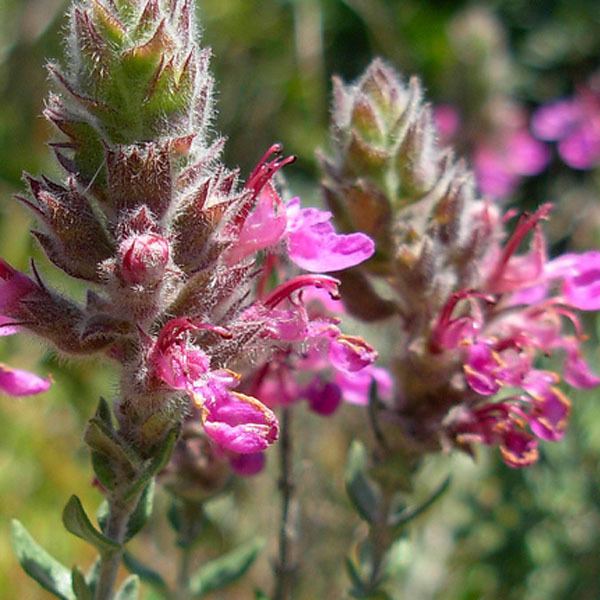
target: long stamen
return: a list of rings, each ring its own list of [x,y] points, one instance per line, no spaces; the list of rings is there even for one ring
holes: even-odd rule
[[[507,242],[504,248],[501,256],[492,274],[489,279],[489,283],[497,281],[501,278],[508,263],[511,258],[515,253],[528,233],[534,229],[540,221],[547,218],[552,209],[551,203],[546,203],[539,208],[536,212],[530,215],[526,214],[522,215],[518,222],[512,235]]]
[[[274,308],[280,303],[291,296],[295,292],[306,287],[314,287],[326,290],[330,295],[332,299],[340,299],[338,288],[340,281],[332,277],[324,275],[307,275],[309,274],[295,277],[277,287],[264,299],[263,304],[269,308]]]
[[[258,164],[252,172],[246,184],[246,188],[253,190],[257,195],[269,180],[273,177],[276,172],[285,166],[292,163],[297,159],[294,155],[283,158],[279,156],[282,151],[282,144],[273,144],[261,159]],[[277,157],[270,161],[268,159],[274,155]]]

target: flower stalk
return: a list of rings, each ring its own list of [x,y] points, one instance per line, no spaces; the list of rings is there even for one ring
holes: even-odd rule
[[[297,570],[297,565],[293,558],[294,554],[293,547],[296,538],[296,534],[291,513],[293,508],[294,498],[293,453],[293,431],[292,427],[293,415],[291,407],[284,407],[281,413],[281,435],[279,445],[279,478],[278,487],[280,495],[281,506],[278,543],[278,557],[274,568],[275,576],[275,588],[273,596],[273,600],[290,600]]]

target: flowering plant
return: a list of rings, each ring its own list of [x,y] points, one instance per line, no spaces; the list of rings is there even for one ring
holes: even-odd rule
[[[448,489],[448,478],[421,504],[408,501],[416,475],[428,456],[457,450],[475,456],[477,444],[497,447],[508,468],[528,467],[538,460],[543,443],[563,439],[572,405],[560,382],[579,389],[595,388],[600,378],[584,359],[585,313],[599,310],[599,251],[553,255],[542,228],[553,210],[548,202],[523,215],[503,204],[522,176],[539,172],[548,162],[548,147],[528,134],[519,108],[473,154],[475,177],[465,161],[457,160],[434,123],[444,124],[444,112],[428,106],[418,78],[406,82],[379,58],[350,86],[335,78],[330,147],[319,154],[324,198],[329,210],[303,205],[283,179],[294,159],[273,143],[246,178],[224,162],[225,139],[214,133],[215,107],[210,49],[200,47],[193,0],[73,0],[70,7],[66,65],[48,64],[52,88],[43,114],[55,128],[56,140],[50,144],[62,171],[62,178],[24,174],[27,190],[15,198],[37,221],[32,234],[53,268],[82,284],[83,303],[47,284],[46,267],[33,260],[27,274],[0,258],[0,335],[33,335],[67,358],[94,356],[113,366],[118,380],[113,397],[101,399],[83,434],[94,472],[93,483],[105,497],[94,523],[75,494],[61,513],[67,531],[93,545],[99,556],[90,570],[69,569],[42,550],[20,522],[13,522],[13,541],[19,562],[30,576],[57,598],[85,600],[138,598],[141,579],[161,598],[199,598],[242,577],[264,545],[258,537],[190,574],[192,555],[207,529],[206,502],[228,490],[236,479],[261,473],[272,445],[279,444],[281,516],[272,600],[291,598],[300,566],[295,541],[300,527],[294,478],[299,466],[295,442],[307,434],[291,427],[303,400],[313,413],[332,418],[326,427],[344,432],[344,401],[364,425],[350,445],[345,480],[348,497],[365,526],[346,560],[352,598],[389,598],[389,564],[393,547],[408,525]],[[532,131],[541,140],[558,142],[563,160],[579,169],[592,167],[597,154],[582,123],[595,115],[592,94],[539,109]],[[176,578],[153,570],[131,554],[127,546],[151,518],[156,487],[170,495],[169,519],[182,557]],[[47,392],[53,381],[5,364],[0,365],[0,391],[13,397]],[[455,112],[445,111],[455,130],[461,126]],[[120,582],[121,564],[131,573]]]

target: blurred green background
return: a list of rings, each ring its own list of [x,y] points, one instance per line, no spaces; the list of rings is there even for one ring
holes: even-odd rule
[[[404,72],[420,74],[433,103],[449,103],[460,109],[466,133],[456,141],[468,159],[480,136],[495,135],[488,108],[502,102],[514,103],[528,113],[549,100],[571,94],[600,67],[600,15],[597,0],[499,0],[495,2],[407,0],[197,0],[205,44],[213,48],[220,111],[214,127],[229,137],[225,161],[247,173],[272,141],[279,141],[300,160],[287,172],[292,188],[300,191],[308,205],[320,202],[315,150],[326,146],[331,74],[355,79],[374,55],[380,55]],[[600,598],[600,391],[573,395],[574,417],[564,443],[544,445],[541,463],[527,471],[513,471],[502,465],[494,452],[481,451],[477,464],[463,456],[435,457],[426,465],[417,489],[433,487],[449,470],[455,477],[450,492],[395,550],[398,598],[460,600],[481,599],[538,600],[561,599],[596,600]],[[77,492],[91,511],[101,496],[92,486],[88,460],[79,437],[99,395],[111,397],[115,383],[110,369],[95,361],[73,363],[48,352],[34,341],[17,337],[0,339],[0,360],[53,375],[56,383],[48,395],[20,400],[0,397],[0,599],[48,599],[19,569],[8,545],[8,519],[18,517],[45,547],[67,564],[90,565],[89,548],[62,530],[59,514],[70,493]],[[0,255],[22,269],[33,252],[44,275],[58,287],[80,296],[81,287],[55,274],[27,234],[30,218],[10,197],[21,190],[21,171],[58,173],[45,142],[54,134],[40,115],[47,89],[44,61],[63,54],[65,39],[64,1],[58,0],[0,0]],[[303,505],[298,549],[303,577],[296,596],[303,599],[342,598],[345,584],[341,555],[360,531],[343,495],[341,467],[349,438],[359,430],[361,421],[350,407],[343,410],[338,422],[319,420],[299,408],[295,424],[300,458],[297,477]],[[552,200],[558,206],[550,232],[554,250],[597,247],[600,236],[600,169],[573,172],[555,156],[543,174],[523,180],[509,202],[521,208]],[[274,554],[276,485],[272,470],[238,486],[215,505],[211,554],[227,547],[230,532],[240,538],[260,531],[271,543],[243,586],[214,597],[250,599],[252,584],[269,589],[269,560]],[[169,573],[172,538],[161,516],[136,545],[152,563]],[[589,319],[591,364],[599,368],[595,322]],[[368,336],[376,345],[378,331]]]

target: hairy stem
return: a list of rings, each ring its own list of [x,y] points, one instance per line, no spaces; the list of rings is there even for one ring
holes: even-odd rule
[[[177,590],[175,596],[177,600],[188,600],[190,596],[189,593],[189,586],[192,554],[191,547],[183,547],[180,553],[179,564],[177,579]]]
[[[94,600],[111,600],[114,594],[113,592],[118,572],[121,563],[123,551],[121,550],[112,553],[103,555],[101,559],[99,574],[94,597]],[[136,504],[138,497],[135,501],[125,504],[118,499],[109,499],[109,516],[105,533],[107,537],[120,544],[124,541],[127,530],[127,525],[132,511]]]
[[[383,488],[381,501],[376,521],[371,526],[369,532],[369,539],[372,549],[372,559],[370,573],[367,585],[367,594],[375,593],[382,582],[386,556],[393,540],[389,528],[388,520],[394,493],[387,489]]]
[[[292,415],[291,408],[285,407],[282,412],[281,423],[281,435],[279,445],[280,473],[279,486],[281,497],[281,512],[279,536],[279,548],[278,559],[275,570],[276,578],[275,592],[273,596],[273,600],[289,600],[291,596],[293,580],[296,567],[292,560],[292,542],[294,533],[290,521],[290,509],[293,498],[294,485],[293,478]]]

